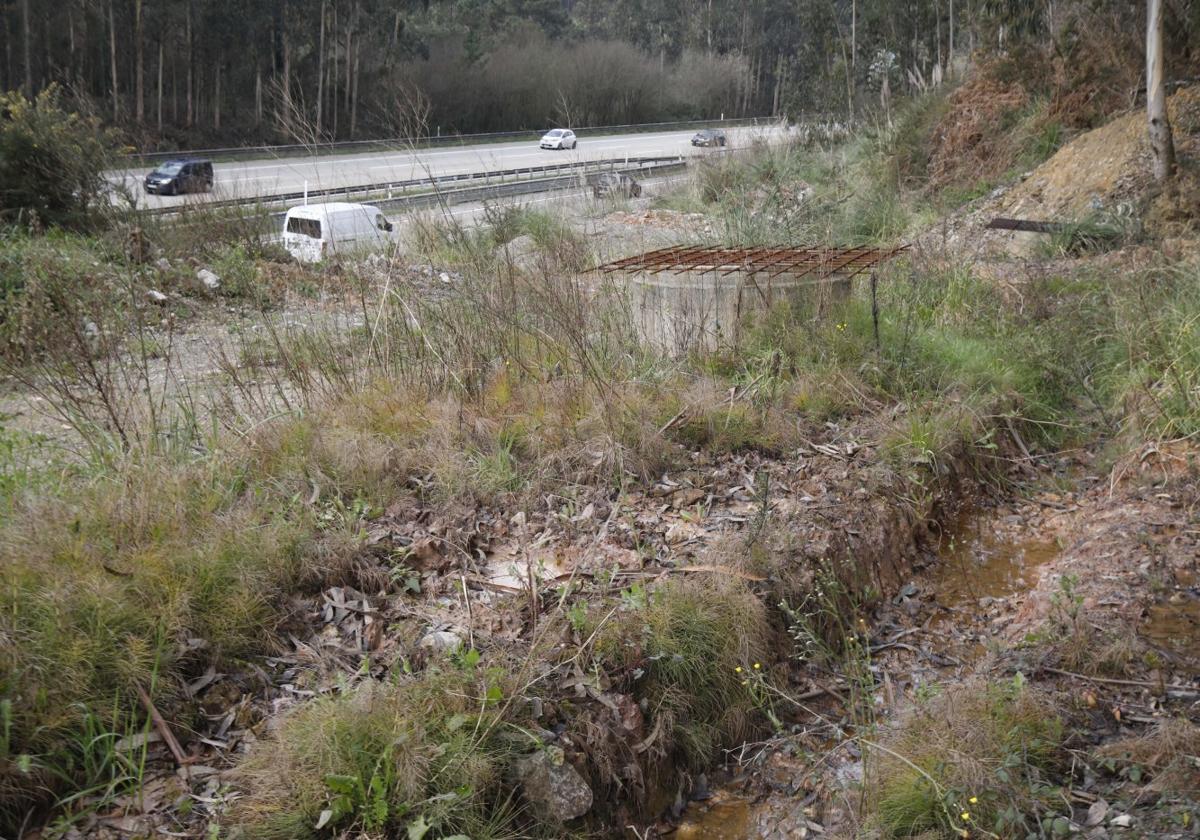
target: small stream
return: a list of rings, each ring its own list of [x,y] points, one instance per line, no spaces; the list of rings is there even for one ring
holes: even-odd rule
[[[939,611],[932,623],[943,624],[953,620],[953,610],[974,608],[991,600],[1005,599],[1030,589],[1036,584],[1041,567],[1053,560],[1061,551],[1057,540],[1030,533],[1017,522],[968,507],[949,522],[930,577],[937,604],[950,609]],[[760,801],[727,789],[717,789],[711,799],[691,805],[672,837],[678,840],[754,840],[763,836],[763,823],[772,823],[783,808],[774,795]],[[1200,621],[1200,600],[1196,600],[1197,613],[1180,619]],[[1175,624],[1163,619],[1163,632],[1172,632]]]
[[[1056,540],[1028,534],[1014,535],[994,527],[998,522],[991,517],[968,506],[950,523],[938,555],[934,589],[939,604],[952,608],[976,605],[983,599],[1003,599],[1028,590],[1036,584],[1041,567],[1055,558],[1061,552]]]

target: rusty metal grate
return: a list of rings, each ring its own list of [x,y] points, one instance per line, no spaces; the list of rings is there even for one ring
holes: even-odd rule
[[[764,274],[770,277],[786,274],[796,277],[815,276],[824,278],[834,276],[851,277],[866,271],[908,249],[907,244],[892,248],[859,247],[855,248],[822,247],[812,248],[766,247],[730,248],[703,246],[677,246],[660,249],[601,265],[597,270],[606,273],[618,272],[655,274],[666,271],[689,273],[713,273],[724,275],[737,273]]]

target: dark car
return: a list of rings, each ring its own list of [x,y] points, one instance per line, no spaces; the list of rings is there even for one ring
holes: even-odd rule
[[[691,139],[691,145],[709,147],[717,146],[722,147],[726,146],[726,136],[723,131],[712,129],[705,129],[697,132]]]
[[[164,161],[144,179],[144,188],[147,193],[174,195],[193,192],[206,192],[211,190],[214,182],[213,166],[210,160],[191,158],[183,158]]]
[[[626,198],[635,198],[640,196],[642,191],[639,183],[629,174],[617,172],[607,172],[596,176],[592,183],[593,197],[600,198],[607,196],[616,196]]]

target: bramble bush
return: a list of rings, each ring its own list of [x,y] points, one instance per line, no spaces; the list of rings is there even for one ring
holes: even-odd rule
[[[51,85],[31,101],[19,92],[0,93],[0,221],[24,225],[82,228],[89,225],[95,208],[105,197],[110,188],[104,174],[111,164],[116,143],[112,133],[100,127],[98,120],[67,111],[62,104],[61,89]]]

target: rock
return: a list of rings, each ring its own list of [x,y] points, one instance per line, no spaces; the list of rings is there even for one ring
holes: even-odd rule
[[[210,291],[214,291],[220,288],[221,282],[219,277],[214,273],[208,269],[202,268],[197,271],[196,276],[203,286]]]
[[[1094,827],[1100,825],[1107,814],[1109,806],[1107,802],[1102,799],[1097,799],[1089,808],[1086,821],[1086,827]]]
[[[95,344],[98,340],[100,336],[100,331],[98,325],[93,321],[88,320],[84,324],[84,333],[89,344]]]
[[[170,262],[164,257],[159,257],[155,263],[155,267],[162,272],[168,272],[172,269]]]
[[[589,811],[593,803],[593,792],[583,778],[566,760],[561,748],[553,746],[518,760],[516,771],[525,797],[535,815],[541,819],[554,822],[565,822],[581,816]]]
[[[161,305],[165,304],[168,299],[167,295],[153,289],[148,289],[146,292],[146,296],[149,301],[156,304]]]
[[[1127,828],[1131,826],[1133,822],[1133,818],[1127,814],[1122,814],[1111,819],[1109,825],[1113,827]]]
[[[676,545],[690,539],[692,535],[691,527],[686,523],[680,521],[669,526],[665,535],[665,539],[668,545]]]
[[[431,630],[421,639],[418,646],[423,649],[440,653],[447,653],[461,647],[467,635],[461,629],[453,627],[446,629]]]

